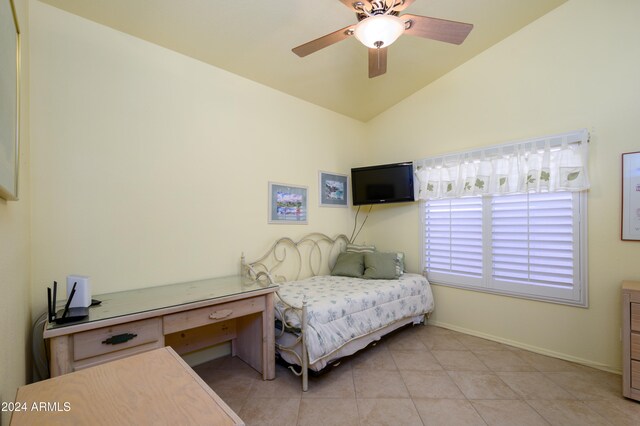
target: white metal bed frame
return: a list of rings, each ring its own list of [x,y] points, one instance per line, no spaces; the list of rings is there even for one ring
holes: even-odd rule
[[[304,236],[297,241],[287,237],[278,239],[262,257],[255,261],[247,263],[243,254],[241,260],[242,274],[253,280],[265,280],[270,283],[275,283],[299,280],[329,272],[335,264],[338,255],[345,250],[349,240],[345,235],[341,234],[333,238],[321,233],[312,233]],[[300,319],[301,325],[299,335],[293,344],[286,346],[275,343],[278,351],[285,351],[297,359],[301,368],[300,372],[296,371],[293,366],[289,367],[294,374],[302,377],[303,392],[308,390],[308,373],[309,361],[307,353],[305,337],[307,326],[307,303],[305,298],[301,306],[295,306],[283,300],[277,291],[276,295],[285,307],[284,311],[276,304],[275,309],[279,312],[282,323],[281,329],[277,331],[277,337],[283,336],[285,330],[295,328],[286,321],[286,314],[292,310]],[[294,257],[293,261],[285,262],[289,253]],[[300,344],[300,354],[294,349]],[[326,256],[327,262],[323,262]]]
[[[264,255],[254,262],[246,262],[244,254],[241,259],[242,274],[249,279],[273,283],[301,280],[313,276],[329,274],[334,265],[339,254],[345,250],[349,240],[345,235],[341,234],[333,238],[321,233],[312,233],[304,236],[297,241],[287,237],[278,239]],[[293,373],[302,378],[302,391],[308,391],[308,377],[309,361],[306,344],[307,324],[307,302],[305,297],[301,306],[295,306],[283,300],[277,291],[275,294],[285,307],[283,311],[276,303],[275,308],[279,313],[282,323],[282,328],[276,331],[276,337],[282,337],[287,329],[298,329],[286,321],[286,314],[292,311],[299,317],[301,323],[299,334],[292,344],[284,345],[276,343],[276,347],[279,351],[288,353],[298,360],[298,365],[302,368],[298,373],[293,366],[289,367]],[[388,325],[378,331],[384,334],[413,321],[410,317]],[[323,357],[329,359],[343,348],[339,348]],[[368,334],[355,339],[354,341],[369,336]],[[295,349],[300,345],[299,353]],[[428,319],[429,314],[424,315]]]

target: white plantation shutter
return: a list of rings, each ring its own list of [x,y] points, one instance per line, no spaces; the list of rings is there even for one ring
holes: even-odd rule
[[[482,212],[482,201],[479,197],[442,200],[433,200],[425,203],[425,247],[426,261],[425,266],[432,277],[446,281],[448,276],[455,275],[460,279],[468,283],[479,283],[482,278],[483,267]]]
[[[433,283],[480,289],[486,291],[580,305],[586,305],[586,225],[583,221],[585,213],[585,194],[576,192],[552,192],[433,200],[424,202],[424,262],[426,275]]]
[[[579,253],[579,208],[571,192],[555,192],[493,197],[491,201],[491,252],[493,288],[563,299],[571,299],[576,295],[575,289],[579,284],[580,272],[577,267],[576,257]]]

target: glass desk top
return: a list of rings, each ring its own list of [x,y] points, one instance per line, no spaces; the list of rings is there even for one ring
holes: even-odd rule
[[[91,296],[102,304],[90,307],[88,317],[82,320],[62,324],[46,323],[45,330],[50,330],[139,313],[178,306],[191,303],[221,298],[241,294],[245,294],[267,289],[277,289],[279,285],[254,281],[239,275],[199,280],[195,281],[144,288]],[[58,308],[62,302],[58,302]]]

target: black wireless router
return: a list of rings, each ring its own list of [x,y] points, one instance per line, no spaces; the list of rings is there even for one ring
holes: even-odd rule
[[[74,285],[63,310],[56,312],[55,309],[57,290],[57,282],[54,280],[53,287],[53,295],[50,287],[47,288],[48,292],[48,312],[49,322],[54,322],[57,324],[64,324],[70,322],[79,321],[89,316],[89,309],[86,307],[76,307],[70,308],[70,304],[75,294],[77,282]]]

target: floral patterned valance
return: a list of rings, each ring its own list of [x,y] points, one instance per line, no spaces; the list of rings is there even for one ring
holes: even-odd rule
[[[425,200],[480,195],[491,195],[536,192],[571,191],[583,191],[589,188],[587,169],[588,147],[588,131],[582,130],[574,132],[531,140],[500,145],[478,150],[419,160],[415,162],[415,173],[418,185],[418,198]]]

